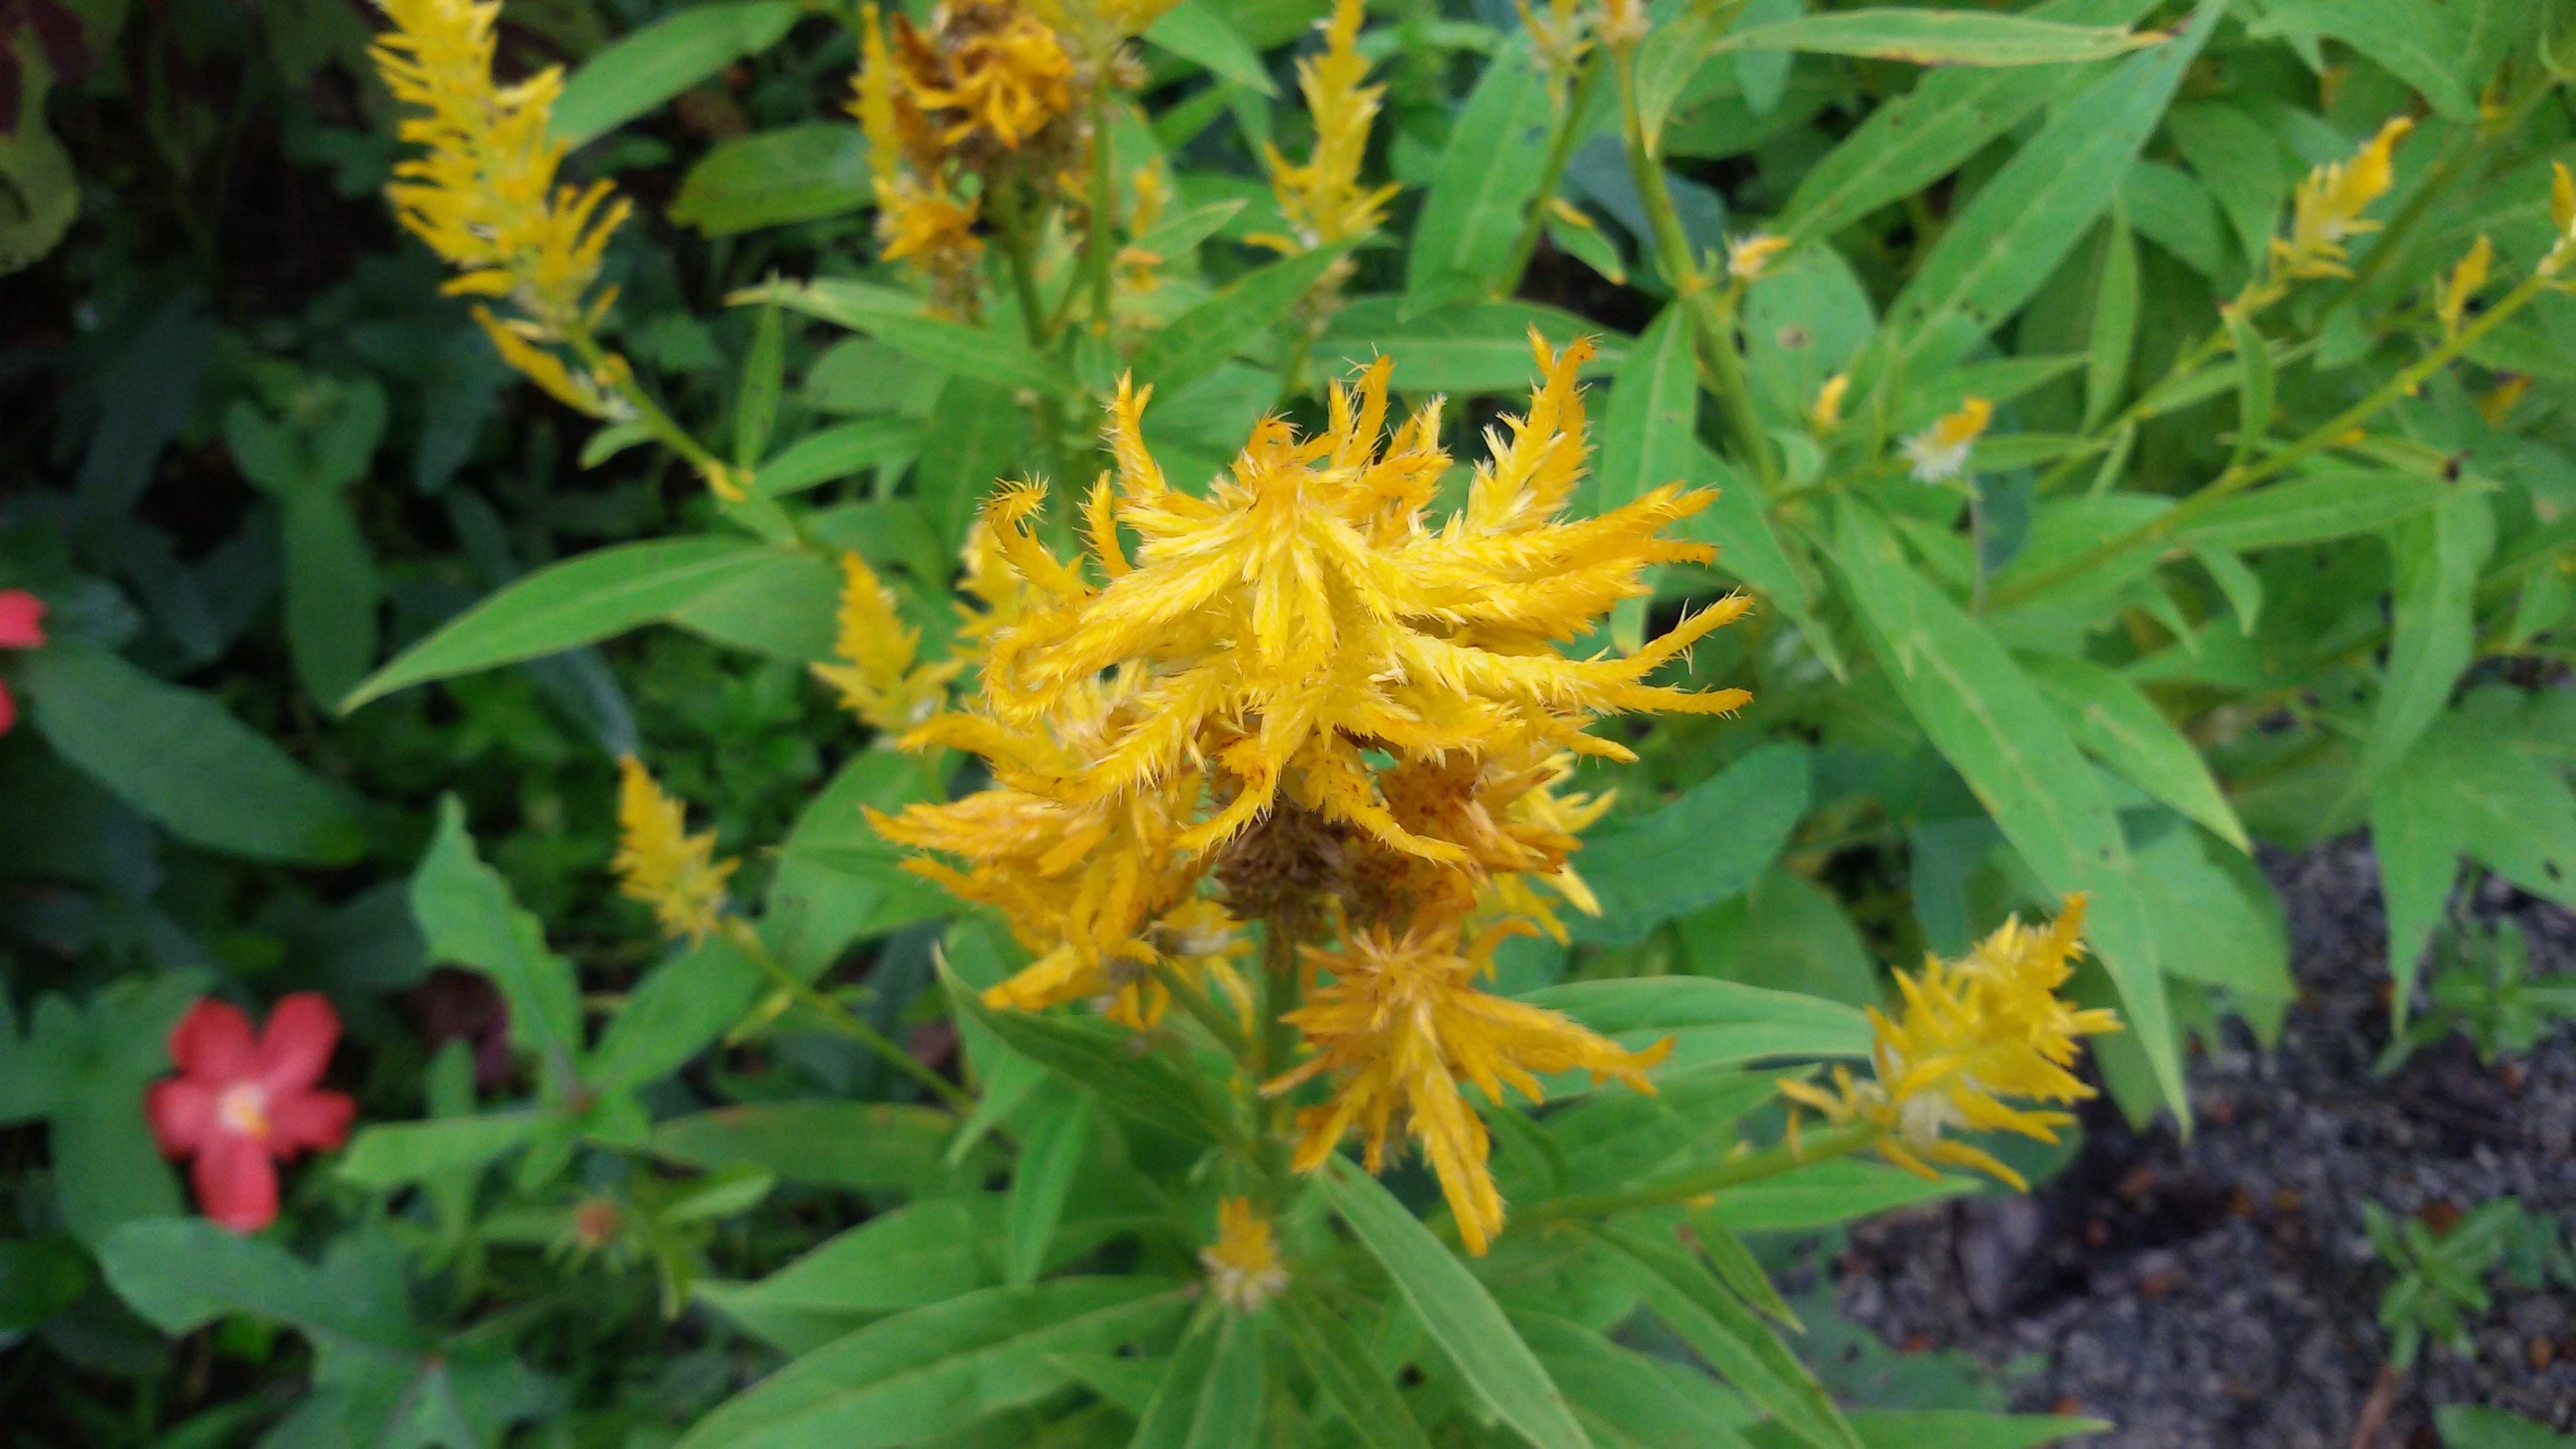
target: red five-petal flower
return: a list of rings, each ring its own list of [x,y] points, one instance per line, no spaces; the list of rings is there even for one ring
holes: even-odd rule
[[[345,1143],[356,1106],[347,1095],[314,1087],[326,1069],[340,1030],[339,1018],[324,996],[306,991],[282,998],[255,1039],[247,1016],[230,1004],[207,997],[195,1003],[170,1034],[169,1049],[181,1074],[153,1086],[146,1103],[146,1117],[165,1156],[194,1158],[191,1178],[200,1207],[214,1222],[238,1232],[255,1232],[275,1220],[279,1198],[275,1163],[310,1149],[334,1149]]]
[[[33,594],[21,589],[0,590],[0,649],[30,649],[40,647],[48,641],[41,622],[47,606]],[[6,734],[15,722],[17,704],[4,683],[0,683],[0,734]]]

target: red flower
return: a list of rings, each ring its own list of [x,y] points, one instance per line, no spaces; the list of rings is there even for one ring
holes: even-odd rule
[[[256,1041],[247,1016],[230,1004],[210,998],[199,999],[171,1032],[168,1046],[181,1075],[155,1084],[146,1103],[146,1116],[164,1155],[176,1159],[193,1155],[192,1181],[200,1207],[215,1223],[238,1232],[256,1232],[276,1219],[279,1185],[275,1164],[307,1149],[336,1149],[345,1143],[356,1105],[346,1094],[314,1088],[326,1069],[340,1031],[340,1021],[325,997],[308,991],[280,999]]]
[[[33,594],[21,589],[0,590],[0,649],[30,649],[43,646],[48,640],[41,624],[47,606]],[[6,734],[16,721],[16,702],[4,683],[0,683],[0,734]]]

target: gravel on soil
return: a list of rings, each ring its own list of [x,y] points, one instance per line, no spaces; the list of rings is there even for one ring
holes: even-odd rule
[[[2029,1197],[1980,1197],[1888,1216],[1856,1230],[1835,1272],[1839,1307],[1903,1349],[1960,1349],[1992,1368],[2037,1358],[2045,1367],[2012,1381],[2016,1409],[2091,1414],[2119,1425],[2089,1449],[2433,1449],[2432,1407],[2471,1402],[2576,1429],[2576,1305],[2563,1290],[2499,1291],[2469,1357],[2428,1342],[2411,1372],[2383,1383],[2388,1344],[2374,1314],[2391,1276],[2363,1233],[2364,1202],[2435,1221],[2505,1195],[2566,1225],[2576,1213],[2576,1033],[2561,1027],[2528,1056],[2486,1068],[2463,1037],[2421,1051],[2391,1079],[2373,1079],[2370,1065],[2387,1038],[2383,925],[2375,860],[2356,838],[2298,856],[2267,853],[2264,863],[2287,908],[2299,995],[2275,1049],[2260,1051],[2239,1025],[2189,1065],[2196,1133],[2186,1142],[2166,1122],[2134,1133],[2104,1101],[2087,1104],[2085,1144],[2070,1168]],[[2533,974],[2576,971],[2576,916],[2490,882],[2471,904],[2479,915],[2514,917],[2531,943]]]

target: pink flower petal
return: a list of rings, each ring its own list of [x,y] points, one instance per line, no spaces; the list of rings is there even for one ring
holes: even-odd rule
[[[25,589],[0,590],[0,648],[23,649],[42,647],[48,639],[40,621],[48,610],[44,602]]]
[[[214,998],[200,998],[172,1030],[168,1045],[173,1061],[184,1074],[216,1086],[248,1078],[255,1072],[257,1056],[249,1020],[238,1008]]]
[[[340,1032],[340,1019],[326,998],[317,992],[297,992],[279,1000],[261,1032],[257,1050],[256,1076],[273,1095],[282,1096],[312,1086],[325,1072]]]
[[[4,683],[0,683],[0,735],[6,735],[16,722],[17,709],[15,699]]]
[[[203,1081],[187,1077],[176,1077],[155,1084],[146,1096],[145,1116],[163,1155],[176,1159],[200,1150],[216,1128],[217,1089]]]
[[[304,1150],[333,1150],[345,1145],[357,1108],[350,1096],[334,1091],[290,1091],[274,1096],[268,1105],[269,1147],[282,1158]]]
[[[266,1148],[243,1133],[218,1131],[211,1134],[193,1162],[192,1180],[201,1211],[220,1226],[244,1234],[260,1231],[276,1219],[279,1193],[277,1172]]]

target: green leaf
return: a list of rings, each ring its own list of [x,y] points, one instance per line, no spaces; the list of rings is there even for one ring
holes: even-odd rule
[[[2488,77],[2485,68],[2465,75],[2462,61],[2476,53],[2467,41],[2465,13],[2477,7],[2426,0],[2276,0],[2248,28],[2249,36],[2324,36],[2344,41],[2424,95],[2437,111],[2454,120],[2471,121],[2478,116],[2477,93]]]
[[[1183,1067],[1165,1052],[1136,1053],[1132,1035],[1102,1022],[1086,1022],[984,1006],[979,994],[943,966],[942,975],[955,1014],[984,1028],[1016,1052],[1096,1092],[1112,1107],[1189,1139],[1220,1144],[1239,1140],[1243,1130],[1229,1104],[1218,1100],[1209,1083],[1196,1070]]]
[[[905,460],[920,452],[924,431],[921,420],[905,417],[881,417],[848,424],[802,438],[760,465],[752,490],[766,497],[778,497],[837,480],[854,477],[876,467]]]
[[[1316,359],[1348,371],[1364,367],[1381,355],[1395,358],[1390,385],[1400,392],[1464,395],[1527,393],[1541,377],[1529,340],[1533,328],[1555,348],[1581,337],[1592,337],[1602,353],[1581,372],[1586,377],[1605,375],[1624,356],[1623,340],[1590,321],[1559,309],[1516,301],[1466,301],[1408,314],[1401,298],[1364,298],[1339,311],[1316,344]]]
[[[769,566],[775,551],[744,539],[685,537],[612,546],[549,566],[506,587],[403,652],[358,687],[339,707],[344,714],[380,697],[413,685],[557,653],[662,619]]]
[[[1243,276],[1165,325],[1136,355],[1131,370],[1137,385],[1181,384],[1204,375],[1280,321],[1331,267],[1350,251],[1354,242],[1343,241],[1267,264]]]
[[[1217,1306],[1204,1309],[1170,1361],[1143,1415],[1130,1449],[1233,1449],[1258,1442],[1263,1410],[1263,1321]]]
[[[341,1271],[315,1267],[272,1242],[228,1232],[207,1219],[190,1217],[143,1220],[120,1227],[100,1248],[100,1264],[107,1281],[131,1307],[166,1333],[182,1334],[226,1314],[237,1313],[290,1324],[307,1333],[353,1343],[400,1350],[423,1346],[419,1330],[411,1323],[398,1272],[387,1291],[381,1280],[337,1264]]]
[[[670,610],[667,621],[721,644],[799,665],[820,662],[834,657],[836,611],[841,589],[841,573],[830,562],[811,553],[771,549],[730,580]]]
[[[814,1098],[720,1107],[654,1124],[644,1145],[657,1156],[709,1170],[740,1166],[757,1167],[787,1181],[839,1187],[875,1194],[913,1194],[930,1190],[956,1177],[943,1156],[956,1119],[944,1112],[923,1106]]]
[[[2495,513],[2483,493],[2463,490],[2448,493],[2431,509],[2392,526],[2390,541],[2396,564],[2389,654],[2371,721],[2343,795],[2345,803],[2361,795],[2408,750],[2439,715],[2474,657],[2476,592],[2480,574],[2496,543]]]
[[[1367,1346],[1347,1320],[1319,1299],[1310,1286],[1294,1282],[1278,1303],[1278,1318],[1296,1352],[1325,1398],[1337,1407],[1350,1431],[1368,1449],[1430,1449],[1430,1441],[1413,1417],[1396,1386],[1371,1358]]]
[[[0,277],[17,272],[49,253],[59,243],[81,211],[79,177],[69,152],[45,124],[41,100],[46,87],[40,83],[22,91],[21,115],[11,117],[15,129],[0,136],[0,189],[12,197],[14,204],[0,211]]]
[[[162,682],[97,646],[64,637],[42,649],[15,656],[13,680],[32,701],[32,724],[61,757],[141,813],[192,844],[228,854],[304,865],[338,865],[355,859],[366,845],[357,803],[345,789],[307,771],[267,738],[252,731],[208,695]]]
[[[1860,1440],[1816,1380],[1760,1319],[1734,1298],[1680,1247],[1635,1228],[1606,1225],[1576,1230],[1596,1247],[1599,1262],[1619,1281],[1635,1290],[1648,1308],[1716,1369],[1722,1378],[1808,1443],[1823,1449],[1859,1449]]]
[[[696,1296],[765,1337],[800,1334],[807,1324],[828,1325],[826,1340],[860,1326],[864,1318],[930,1306],[1001,1284],[1005,1204],[1000,1194],[977,1193],[929,1199],[881,1214],[835,1236],[761,1280],[748,1284],[701,1282]]]
[[[1275,96],[1278,92],[1257,50],[1226,20],[1223,8],[1207,0],[1188,0],[1166,12],[1142,33],[1145,40],[1205,69],[1209,73],[1264,96]]]
[[[755,470],[766,455],[776,421],[783,387],[785,341],[779,304],[774,298],[761,311],[756,322],[752,346],[746,355],[736,392],[732,427],[735,465],[745,471]]]
[[[2244,829],[2198,749],[2139,688],[2117,672],[2072,656],[2032,653],[2018,656],[2023,669],[2052,703],[2077,745],[2142,789],[2243,851],[2252,850]]]
[[[2145,913],[2135,865],[2097,780],[2049,703],[1991,633],[1915,572],[1886,525],[1853,500],[1839,507],[1834,563],[1900,698],[1931,741],[1964,779],[2007,838],[2051,893],[2091,892],[2087,935],[2120,992],[2126,1023],[2148,1056],[2166,1100],[2178,1113],[2184,1106],[2179,1054],[2162,980],[2168,941]]]
[[[570,1074],[583,1044],[577,985],[571,965],[547,948],[540,921],[518,904],[505,879],[479,859],[459,800],[451,793],[440,800],[438,830],[411,881],[411,901],[431,962],[466,966],[487,975],[504,998],[512,1043],[544,1060],[551,1076]]]
[[[1781,49],[1891,60],[1922,65],[2025,66],[2105,59],[2168,39],[2160,33],[2064,24],[2032,18],[1967,11],[1861,9],[1827,14],[1808,15],[1733,32],[1717,43],[1718,50]]]
[[[2088,339],[2083,426],[2089,434],[2110,417],[2127,391],[2138,332],[2141,299],[2138,255],[2124,207],[2115,200],[2107,222]]]
[[[1803,237],[1827,237],[1871,212],[1930,186],[2059,97],[2073,94],[2101,72],[2097,66],[2074,69],[1937,70],[1925,75],[1910,92],[1873,108],[1847,137],[1804,175],[1781,214],[1780,228]],[[2029,19],[2104,26],[2127,25],[2151,10],[2159,0],[2055,0],[2030,12]]]
[[[1713,1207],[1694,1207],[1687,1212],[1689,1233],[1711,1268],[1724,1286],[1756,1311],[1792,1331],[1803,1331],[1803,1325],[1772,1283],[1766,1269]]]
[[[1866,1410],[1853,1412],[1850,1419],[1868,1449],[2026,1449],[2108,1430],[2113,1426],[2101,1420],[2055,1415],[2013,1415],[1971,1410]]]
[[[2560,1435],[2544,1425],[2501,1410],[2466,1404],[2441,1405],[2433,1414],[2445,1449],[2576,1449],[2576,1436]]]
[[[1499,48],[1451,125],[1409,243],[1405,294],[1416,308],[1489,294],[1508,264],[1512,246],[1537,195],[1540,168],[1532,162],[1544,149],[1553,113],[1547,88],[1532,60],[1527,39],[1516,33]]]
[[[1810,796],[1810,764],[1803,747],[1776,743],[1755,750],[1657,812],[1606,821],[1591,832],[1582,855],[1581,873],[1601,902],[1602,914],[1574,916],[1569,928],[1576,939],[1610,946],[1640,941],[1662,923],[1741,893],[1770,865],[1804,813]]]
[[[878,836],[865,815],[871,808],[891,813],[942,790],[940,776],[894,750],[870,749],[857,753],[807,806],[780,850],[764,905],[771,916],[795,922],[796,928],[780,952],[785,965],[805,979],[812,979],[862,936],[953,913],[957,906],[935,884],[899,867],[904,852]]]
[[[1676,1037],[1674,1060],[1690,1064],[1812,1057],[1856,1057],[1868,1055],[1873,1034],[1866,1015],[1851,1006],[1809,995],[1771,990],[1708,977],[1667,976],[1584,981],[1544,988],[1519,998],[1532,1006],[1562,1012],[1595,1031],[1623,1039],[1650,1040],[1668,1032]]]
[[[2261,1038],[2269,1042],[2296,990],[2290,971],[2286,915],[2267,878],[2246,855],[2166,816],[2169,828],[2133,848],[2148,895],[2147,906],[2157,918],[2187,923],[2196,948],[2173,955],[2170,971],[2177,976],[2224,988]]]
[[[2202,0],[2181,38],[2131,58],[2070,102],[1967,203],[1924,257],[1891,313],[1918,339],[1952,316],[1965,316],[1981,330],[1992,330],[2030,299],[2119,194],[2123,177],[2155,128],[2176,86],[2225,11],[2227,0]]]
[[[583,1075],[600,1091],[628,1090],[671,1074],[714,1043],[747,1011],[765,978],[759,967],[728,936],[719,933],[662,959],[647,971],[607,1026]]]
[[[1696,434],[1698,379],[1690,329],[1682,305],[1667,306],[1621,362],[1602,416],[1598,464],[1579,487],[1573,512],[1586,518],[1604,514],[1662,485],[1692,478],[1700,447]]]
[[[574,148],[656,107],[717,74],[738,59],[764,51],[784,37],[802,11],[789,0],[744,0],[681,10],[612,44],[591,57],[567,79],[549,115],[553,138]]]
[[[386,1188],[419,1181],[445,1172],[486,1165],[527,1142],[543,1119],[533,1113],[521,1112],[368,1125],[356,1135],[337,1167],[339,1177],[365,1187]]]
[[[1186,1310],[1185,1294],[1160,1279],[1071,1278],[1025,1288],[997,1287],[882,1320],[803,1356],[706,1415],[680,1443],[690,1449],[771,1449],[828,1444],[840,1449],[881,1449],[959,1430],[987,1414],[1044,1398],[1067,1381],[1053,1357],[1067,1352],[1110,1351],[1158,1332]]]
[[[2339,469],[2323,471],[2228,498],[2175,528],[2170,536],[2175,542],[2192,547],[2217,547],[2237,552],[2318,543],[2372,531],[2422,512],[2459,490],[2413,474],[2391,470]]]
[[[37,999],[24,1042],[0,1057],[0,1069],[42,1073],[40,1082],[11,1081],[0,1093],[10,1117],[44,1116],[54,1184],[53,1199],[68,1233],[94,1252],[119,1226],[141,1219],[172,1216],[185,1210],[170,1168],[157,1149],[145,1117],[147,1086],[170,1071],[167,1036],[207,984],[198,971],[183,970],[119,979],[99,989],[83,1009],[58,994]]]
[[[310,696],[326,705],[347,695],[374,662],[379,642],[377,613],[382,584],[346,495],[335,489],[305,489],[280,501],[286,560],[284,612],[290,652],[299,679]]]
[[[2273,408],[2274,374],[2270,349],[2252,318],[2239,308],[2223,309],[2222,319],[2240,366],[2237,436],[2231,446],[2228,470],[2243,468],[2256,453],[2268,429]]]
[[[1684,1445],[1710,1449],[1749,1449],[1749,1442],[1737,1432],[1748,1416],[1738,1403],[1693,1369],[1626,1348],[1583,1324],[1550,1314],[1530,1312],[1514,1315],[1521,1332],[1595,1437],[1603,1443],[1632,1444],[1645,1449]]]
[[[1076,391],[1069,378],[1030,349],[1026,341],[997,327],[980,327],[922,314],[923,302],[912,294],[872,283],[831,279],[798,284],[776,281],[728,294],[728,306],[772,302],[864,333],[954,378],[969,378],[1001,388],[1028,388],[1049,394],[1070,395]]]
[[[690,166],[668,208],[669,219],[714,238],[767,228],[822,220],[851,214],[869,204],[874,192],[865,136],[848,122],[806,122],[723,140]]]
[[[979,510],[994,491],[997,480],[1012,475],[1035,442],[1028,417],[1008,390],[973,377],[953,377],[941,388],[929,417],[922,449],[913,471],[914,490],[938,534],[943,558],[954,558]]]
[[[1976,1181],[1952,1175],[1930,1180],[1896,1167],[1840,1158],[1813,1164],[1776,1177],[1727,1189],[1711,1211],[1724,1226],[1738,1232],[1799,1232],[1825,1227],[1919,1204],[1983,1190]]]
[[[2292,183],[2285,166],[2285,153],[2272,128],[2242,107],[2222,100],[2175,106],[2166,125],[2184,159],[2223,211],[2237,235],[2251,264],[2262,266],[2283,207],[2291,195]]]
[[[1451,1251],[1376,1181],[1346,1159],[1335,1156],[1319,1179],[1324,1198],[1382,1266],[1422,1325],[1486,1407],[1539,1449],[1575,1449],[1590,1444],[1564,1397],[1489,1294]]]
[[[1009,1247],[1007,1281],[1020,1287],[1034,1282],[1047,1261],[1048,1251],[1075,1180],[1089,1150],[1095,1114],[1094,1097],[1078,1091],[1041,1105],[1024,1133],[1012,1181],[1007,1229]]]

